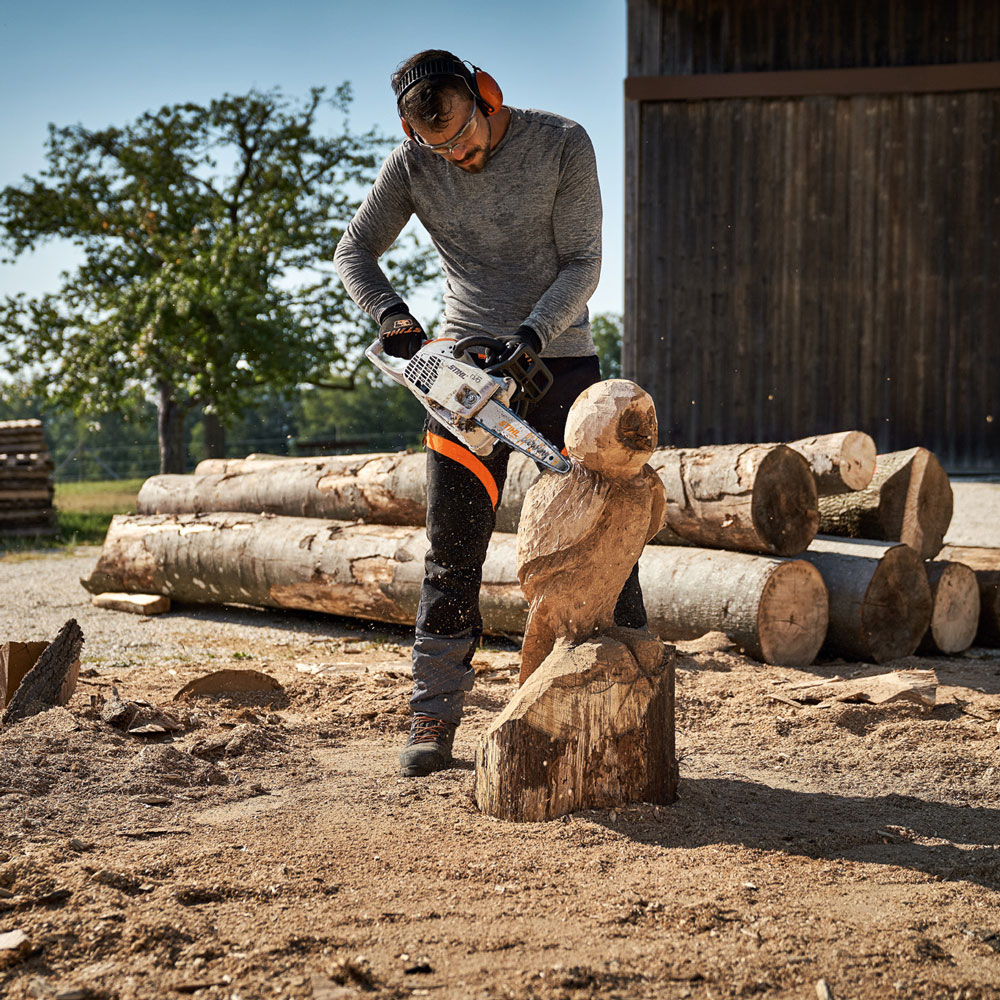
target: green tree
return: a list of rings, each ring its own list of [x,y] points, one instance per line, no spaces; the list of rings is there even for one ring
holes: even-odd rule
[[[602,379],[621,378],[621,315],[609,313],[601,313],[591,318],[591,331],[600,361]]]
[[[81,126],[49,127],[46,170],[0,192],[0,238],[11,260],[52,238],[69,240],[82,250],[85,262],[73,273],[64,273],[59,291],[33,298],[20,294],[0,302],[0,345],[10,364],[35,375],[34,386],[47,400],[82,414],[137,411],[150,399],[157,405],[161,471],[184,471],[184,414],[202,406],[216,450],[219,426],[233,421],[261,386],[280,393],[302,383],[351,388],[365,346],[375,335],[374,325],[350,300],[332,269],[333,250],[388,142],[373,132],[353,133],[347,119],[351,92],[345,83],[328,99],[318,87],[302,102],[286,99],[280,90],[225,96],[204,106],[186,102],[147,113],[125,127],[90,131]],[[413,239],[401,241],[382,262],[395,288],[403,294],[434,275],[431,251]],[[317,116],[332,111],[339,123],[335,135],[319,135]]]

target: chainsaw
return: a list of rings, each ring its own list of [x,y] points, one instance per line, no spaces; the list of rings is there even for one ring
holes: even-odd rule
[[[490,337],[470,336],[459,339],[443,338],[426,342],[410,360],[391,365],[378,340],[365,350],[366,357],[383,373],[410,390],[431,416],[443,425],[478,456],[490,455],[498,440],[556,472],[567,473],[570,468],[569,460],[523,419],[522,412],[527,403],[541,399],[552,383],[552,376],[544,362],[527,346],[505,361],[499,361],[506,343]]]

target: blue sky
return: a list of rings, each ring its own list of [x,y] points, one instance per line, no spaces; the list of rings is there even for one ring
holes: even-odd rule
[[[378,0],[352,3],[288,0],[284,3],[173,0],[170,4],[97,0],[88,3],[0,0],[0,188],[42,169],[47,124],[81,124],[93,128],[125,123],[147,110],[183,101],[203,102],[223,94],[280,86],[288,95],[305,96],[311,86],[351,83],[354,91],[352,126],[360,131],[374,124],[393,136],[399,129],[388,78],[400,60],[429,46],[449,49],[493,73],[510,105],[551,110],[584,123],[595,144],[604,202],[604,264],[600,286],[591,301],[592,312],[621,311],[623,291],[623,84],[626,63],[625,0],[538,0],[476,5],[445,0]],[[52,246],[12,265],[0,265],[0,296],[23,290],[33,294],[56,287],[58,272],[75,259],[65,247]]]

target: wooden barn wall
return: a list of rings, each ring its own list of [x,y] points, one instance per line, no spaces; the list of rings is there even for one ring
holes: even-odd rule
[[[872,433],[881,452],[921,444],[934,450],[952,471],[1000,471],[1000,90],[977,92],[630,102],[627,111],[626,291],[624,373],[647,387],[658,404],[661,443],[679,445],[788,439],[852,427]],[[845,66],[998,58],[1000,5],[815,4],[821,34],[778,27],[775,5],[743,4],[738,18],[723,4],[665,4],[630,2],[630,75]],[[677,28],[686,7],[689,24]]]

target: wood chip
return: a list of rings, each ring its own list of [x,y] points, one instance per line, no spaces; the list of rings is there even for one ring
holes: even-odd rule
[[[201,676],[182,687],[174,696],[175,701],[194,695],[206,695],[230,693],[282,691],[282,685],[274,678],[260,671],[244,669],[225,669]]]
[[[91,604],[96,607],[146,616],[162,614],[170,610],[171,604],[169,597],[158,595],[121,593],[108,592],[91,596]]]

